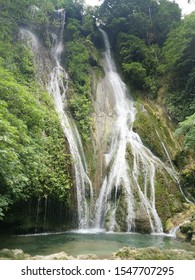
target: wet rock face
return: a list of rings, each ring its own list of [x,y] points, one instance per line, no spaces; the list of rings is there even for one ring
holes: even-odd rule
[[[104,155],[107,151],[109,147],[109,140],[111,136],[112,127],[114,123],[116,117],[113,109],[114,107],[114,102],[111,95],[111,89],[107,77],[102,78],[96,78],[97,86],[93,93],[93,103],[94,111],[93,116],[94,124],[94,128],[92,137],[94,153],[95,163],[95,173],[93,181],[93,186],[97,193],[99,193],[101,184],[102,184],[102,179],[105,175],[106,170],[105,157]],[[90,157],[92,156],[90,152]]]
[[[150,225],[148,219],[144,218],[146,219],[140,217],[138,220],[137,218],[135,222],[136,226],[136,231],[142,233],[149,233],[147,234],[151,233],[151,230]]]

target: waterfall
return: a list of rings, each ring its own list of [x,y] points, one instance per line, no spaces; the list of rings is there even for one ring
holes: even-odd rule
[[[64,134],[68,141],[73,163],[77,196],[78,228],[86,230],[93,225],[96,229],[106,229],[110,231],[114,231],[121,230],[121,224],[126,224],[122,231],[134,231],[138,230],[138,223],[146,222],[151,233],[159,233],[163,232],[162,224],[156,209],[155,192],[155,184],[158,180],[157,175],[162,172],[166,174],[176,182],[178,181],[176,172],[172,165],[168,167],[146,147],[143,144],[139,135],[133,130],[133,126],[136,116],[136,109],[127,89],[117,72],[116,67],[111,55],[111,49],[107,35],[104,31],[100,29],[105,43],[105,50],[103,60],[103,64],[105,75],[111,89],[109,93],[111,113],[109,112],[110,119],[112,118],[112,126],[111,133],[106,131],[106,142],[108,142],[109,147],[105,154],[105,167],[106,171],[101,173],[103,177],[99,195],[96,201],[95,208],[95,216],[93,221],[91,221],[92,217],[93,204],[94,198],[92,185],[87,173],[87,166],[81,139],[79,133],[75,124],[68,112],[68,105],[66,96],[68,87],[68,75],[61,63],[61,56],[64,48],[63,43],[63,37],[65,22],[65,11],[61,9],[54,12],[60,24],[50,28],[50,33],[52,41],[52,47],[49,55],[38,38],[34,33],[27,29],[22,29],[21,32],[33,51],[37,67],[38,81],[44,85],[47,84],[47,89],[53,98],[59,117]],[[46,225],[47,205],[47,199],[45,199],[45,210],[44,225]],[[42,76],[48,73],[49,78],[46,83]],[[122,216],[123,222],[118,221]],[[164,150],[166,148],[163,143]],[[39,208],[38,203],[37,212]]]
[[[51,57],[54,66],[50,72],[49,77],[49,81],[47,87],[49,92],[53,98],[55,104],[56,110],[58,113],[64,134],[68,141],[70,151],[73,161],[75,178],[75,182],[77,194],[78,224],[79,229],[85,229],[89,227],[91,211],[90,201],[93,201],[93,191],[91,182],[87,174],[86,161],[84,155],[81,139],[75,124],[71,118],[67,115],[67,109],[66,92],[68,88],[68,75],[64,69],[61,64],[61,56],[63,49],[63,36],[65,21],[65,13],[64,9],[60,9],[55,11],[55,15],[60,23],[60,27],[52,28],[51,34],[52,40],[52,44]],[[42,58],[40,59],[36,59],[36,63],[38,64],[38,68],[41,68],[44,63],[44,58],[41,52],[42,47],[36,35],[30,31],[26,29],[21,29],[22,34],[26,36],[34,53],[36,58]]]
[[[177,232],[180,226],[181,225],[179,225],[174,227],[169,231],[169,235],[174,236],[172,237],[176,237]]]
[[[66,72],[60,64],[60,60],[63,49],[62,39],[63,35],[65,20],[65,11],[63,10],[56,11],[58,15],[62,19],[62,23],[60,29],[55,33],[51,33],[53,39],[52,50],[52,54],[55,64],[55,66],[50,74],[49,91],[52,95],[55,102],[57,112],[58,112],[63,130],[68,140],[71,154],[73,159],[75,176],[77,193],[78,213],[78,221],[80,229],[85,229],[89,227],[90,213],[90,206],[88,206],[87,197],[88,195],[92,201],[93,194],[92,185],[86,171],[86,165],[84,155],[82,152],[83,159],[81,156],[80,151],[83,151],[83,149],[80,137],[75,125],[74,126],[66,113],[65,107],[67,86],[64,85],[64,78],[68,81],[68,76]]]
[[[64,86],[64,77],[66,81],[69,77],[61,65],[60,60],[63,49],[62,41],[65,21],[65,11],[62,9],[57,11],[58,15],[62,19],[62,23],[60,29],[55,33],[51,33],[53,40],[52,51],[52,55],[55,62],[55,66],[50,74],[49,91],[52,95],[55,102],[57,112],[58,112],[63,130],[68,140],[72,157],[73,157],[76,185],[77,192],[78,214],[78,221],[80,229],[84,229],[89,227],[90,212],[86,196],[87,196],[86,191],[90,193],[91,200],[92,200],[93,194],[92,185],[89,178],[87,174],[86,165],[84,155],[84,153],[82,153],[83,158],[81,158],[80,150],[83,151],[82,143],[78,132],[75,125],[74,126],[66,113],[66,108],[64,108],[66,100],[67,82]]]
[[[133,125],[136,115],[136,110],[134,106],[134,102],[130,99],[126,85],[124,84],[116,70],[115,64],[111,56],[110,46],[107,34],[100,28],[105,44],[105,49],[103,63],[105,74],[112,88],[112,97],[115,103],[114,112],[116,120],[113,126],[109,150],[105,155],[105,162],[107,167],[106,174],[104,178],[96,204],[96,208],[95,227],[100,228],[104,228],[107,220],[107,229],[112,231],[117,229],[118,225],[116,215],[120,200],[120,193],[125,197],[122,203],[126,205],[126,217],[127,231],[132,231],[136,230],[136,222],[139,212],[139,217],[143,215],[147,217],[151,232],[161,233],[163,228],[155,206],[155,187],[156,173],[157,169],[164,170],[174,179],[175,171],[168,167],[159,159],[153,155],[149,149],[144,146],[138,134],[133,131]],[[127,150],[131,150],[131,164],[128,163],[127,156]]]

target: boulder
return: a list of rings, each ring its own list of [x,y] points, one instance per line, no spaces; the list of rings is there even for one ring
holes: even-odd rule
[[[188,252],[184,250],[171,249],[169,250],[162,250],[159,248],[152,247],[144,248],[133,248],[125,247],[114,254],[114,259],[123,260],[194,260],[195,258],[195,253],[193,252]]]
[[[0,251],[0,255],[1,259],[7,259],[18,260],[22,260],[26,259],[31,256],[29,255],[24,253],[23,250],[19,249],[3,249]]]

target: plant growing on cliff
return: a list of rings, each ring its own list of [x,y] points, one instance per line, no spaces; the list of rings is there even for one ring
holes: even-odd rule
[[[84,95],[75,95],[70,101],[70,107],[72,111],[73,115],[73,116],[77,122],[79,130],[80,130],[82,134],[82,138],[86,141],[89,141],[90,133],[90,129],[92,121],[92,118],[90,117],[91,111],[91,103],[88,98]]]
[[[179,128],[177,129],[175,134],[178,135],[183,135],[185,136],[185,140],[184,142],[185,148],[189,150],[190,148],[193,151],[195,151],[195,114],[192,115],[186,118],[183,122],[179,123]]]
[[[70,108],[78,126],[78,128],[84,141],[89,141],[90,137],[90,130],[92,121],[91,116],[92,105],[90,95],[91,89],[90,66],[90,49],[89,44],[93,43],[88,39],[90,38],[85,38],[81,36],[78,28],[78,25],[74,25],[74,31],[73,40],[69,41],[67,45],[67,52],[68,62],[67,66],[68,72],[72,81],[72,87],[74,94],[70,99]],[[70,24],[69,26],[68,34],[70,29]],[[71,31],[73,29],[71,26]],[[72,20],[71,25],[72,26]]]

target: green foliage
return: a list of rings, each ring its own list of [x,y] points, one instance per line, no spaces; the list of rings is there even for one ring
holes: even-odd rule
[[[82,19],[82,23],[81,30],[82,35],[85,37],[89,36],[94,33],[94,29],[97,28],[95,22],[94,16],[94,12],[92,8],[88,7]]]
[[[89,141],[89,134],[92,121],[91,116],[90,118],[91,110],[91,103],[88,98],[84,95],[77,95],[70,100],[70,107],[72,111],[73,115],[73,116],[77,122],[79,130],[82,132],[82,137],[84,140],[85,141]]]
[[[89,92],[89,81],[90,83],[89,74],[89,49],[87,48],[86,43],[84,39],[80,38],[81,39],[74,40],[68,43],[67,46],[68,67],[68,72],[76,87],[79,93],[81,93],[85,94]]]
[[[144,69],[141,63],[137,62],[131,62],[133,63],[129,63],[123,64],[123,68],[126,75],[129,75],[134,84],[138,87],[143,86],[144,82],[144,80],[146,77],[146,69]]]
[[[122,63],[122,67],[124,71],[126,79],[131,81],[136,87],[143,88],[149,91],[154,98],[157,94],[158,89],[157,78],[156,79],[158,68],[159,62],[160,50],[157,45],[153,45],[147,46],[144,41],[133,35],[123,34],[125,33],[120,33],[117,40],[117,47],[119,51],[120,59]]]
[[[69,65],[70,75],[74,80],[74,89],[79,95],[71,98],[71,109],[80,129],[84,140],[89,139],[91,103],[89,98],[90,90],[89,65],[91,57],[92,45],[90,39],[81,38],[81,33],[87,36],[92,32],[93,21],[90,15],[83,17],[83,28],[81,24],[83,8],[83,1],[65,0],[28,0],[6,1],[2,0],[0,4],[0,219],[3,219],[6,212],[12,205],[32,199],[48,197],[58,201],[63,201],[67,206],[70,202],[71,174],[72,164],[68,149],[68,144],[65,139],[58,117],[48,93],[44,92],[35,81],[35,69],[33,61],[33,55],[29,50],[19,39],[19,26],[29,25],[38,31],[45,45],[50,46],[49,28],[58,26],[59,22],[54,13],[54,9],[64,8],[66,12],[66,18],[68,23],[66,27],[66,38],[70,42],[68,46]]]
[[[184,135],[185,137],[185,143],[184,141],[185,147],[186,149],[190,149],[195,150],[195,114],[192,115],[186,118],[183,122],[179,123],[179,127],[176,131],[176,135]]]
[[[105,0],[101,6],[99,12],[109,31],[111,38],[115,41],[117,37],[120,32],[124,32],[138,37],[145,40],[149,44],[153,42],[160,44],[162,44],[166,38],[166,36],[174,24],[180,21],[181,15],[181,11],[178,6],[175,2],[171,3],[170,1],[166,0],[162,0],[158,1],[154,0],[124,0],[120,1],[110,0]]]
[[[160,84],[160,74],[162,73],[163,67],[159,67],[160,63],[161,47],[166,39],[169,31],[181,21],[181,11],[177,3],[166,0],[155,1],[157,0],[124,0],[120,1],[110,0],[105,0],[99,10],[99,14],[103,21],[108,32],[113,50],[118,60],[125,75],[126,81],[132,83],[137,87],[146,90],[151,98],[157,97]]]
[[[66,150],[63,135],[57,116],[54,110],[53,105],[46,93],[40,91],[32,92],[32,90],[18,83],[13,77],[11,73],[1,68],[0,71],[0,95],[1,99],[0,106],[0,169],[1,217],[4,211],[9,208],[12,203],[21,199],[25,200],[32,196],[47,195],[57,196],[59,199],[68,198],[69,194],[66,190],[70,188],[70,177],[69,170],[71,162]]]
[[[192,115],[195,110],[195,69],[194,65],[195,59],[195,52],[194,45],[195,41],[194,37],[195,33],[195,13],[193,13],[186,17],[178,27],[171,31],[165,45],[163,49],[164,61],[167,79],[168,80],[167,89],[166,101],[168,106],[168,110],[170,114],[177,122],[181,122],[188,116]]]
[[[163,53],[167,67],[167,70],[173,69],[181,57],[184,51],[188,46],[194,37],[195,33],[195,13],[193,13],[185,17],[185,18],[178,27],[174,29],[169,33],[168,38],[163,49]]]
[[[63,8],[66,10],[66,14],[68,18],[74,18],[80,20],[82,19],[83,9],[83,0],[52,0],[52,2],[54,2],[56,9]]]
[[[142,62],[142,61],[144,58],[144,54],[146,47],[146,45],[144,41],[133,35],[129,35],[124,33],[120,33],[117,40],[117,45],[120,55],[121,58],[123,62],[131,61],[132,62]]]
[[[90,65],[92,55],[90,54],[93,50],[93,45],[88,36],[86,39],[80,35],[78,35],[78,25],[77,28],[75,26],[75,33],[78,36],[73,36],[73,40],[68,42],[67,47],[67,54],[68,62],[67,66],[68,72],[72,81],[73,81],[72,88],[75,93],[73,97],[71,97],[70,106],[73,116],[76,121],[79,130],[84,141],[85,142],[89,141],[90,137],[91,117],[90,118],[92,104],[91,103],[90,94],[91,90]]]
[[[181,16],[181,11],[177,3],[168,1],[166,0],[160,0],[158,10],[154,17],[153,28],[154,35],[155,41],[158,45],[162,46],[167,38],[167,34],[176,26],[176,24],[180,22]]]
[[[3,220],[4,214],[5,216],[4,211],[6,211],[10,201],[9,202],[9,198],[8,200],[7,197],[0,195],[0,220]]]
[[[65,37],[67,41],[71,41],[75,39],[75,40],[78,39],[78,38],[80,34],[80,21],[78,21],[78,20],[74,18],[70,18],[68,21],[68,23],[66,27],[66,32]]]

